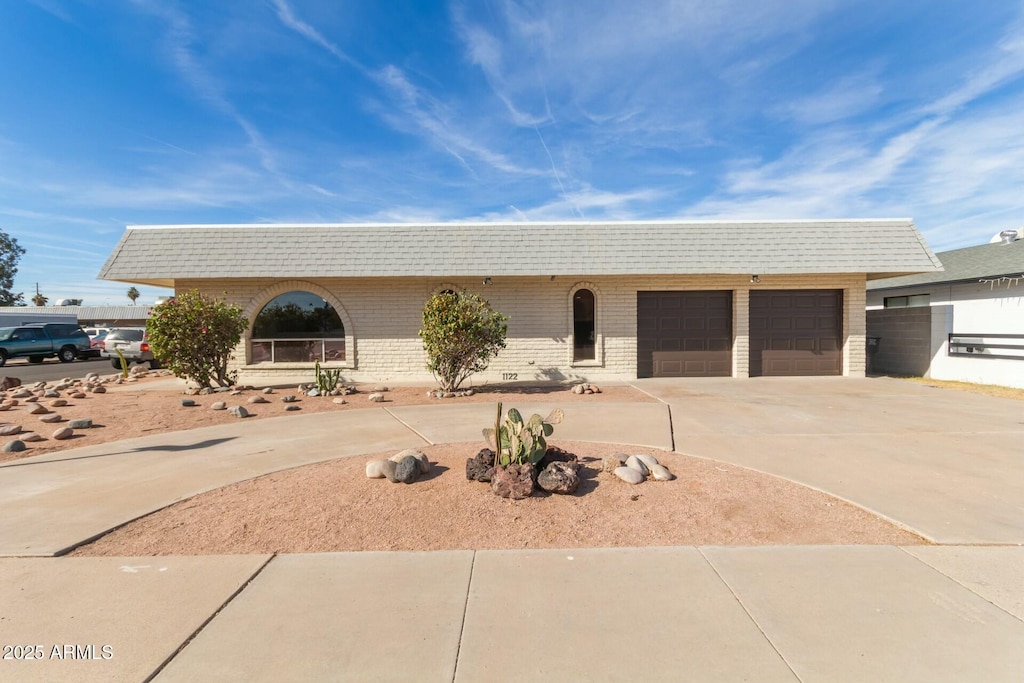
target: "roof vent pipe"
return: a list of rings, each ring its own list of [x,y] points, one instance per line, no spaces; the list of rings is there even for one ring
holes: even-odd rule
[[[1003,244],[1008,244],[1014,241],[1021,239],[1020,230],[1009,229],[1011,230],[1004,230],[999,233],[999,238]]]

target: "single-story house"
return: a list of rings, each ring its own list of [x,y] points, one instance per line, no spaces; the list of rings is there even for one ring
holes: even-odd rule
[[[1024,229],[1003,232],[993,243],[938,253],[945,270],[940,273],[925,273],[875,280],[868,283],[867,335],[879,340],[877,350],[870,358],[871,371],[923,376],[939,379],[1002,385],[1024,388]]]
[[[198,291],[238,304],[250,323],[233,361],[243,380],[310,373],[316,361],[341,370],[348,381],[430,381],[419,333],[424,302],[438,291],[464,289],[476,292],[509,318],[507,347],[475,381],[497,382],[557,380],[612,381],[654,376],[865,375],[865,283],[881,276],[938,271],[942,267],[910,219],[722,222],[626,222],[129,226],[99,274],[101,279]]]

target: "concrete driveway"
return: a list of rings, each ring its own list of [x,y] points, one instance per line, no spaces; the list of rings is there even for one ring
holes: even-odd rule
[[[637,381],[634,385],[671,405],[674,446],[678,452],[725,461],[780,476],[831,493],[871,510],[942,544],[1024,544],[1024,401],[991,397],[948,389],[938,389],[891,378],[759,378],[746,380],[722,379],[654,379]]]

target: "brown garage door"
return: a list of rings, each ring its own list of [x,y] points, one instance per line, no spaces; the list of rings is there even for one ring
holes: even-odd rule
[[[675,377],[730,376],[732,371],[731,353],[732,331],[732,293],[728,291],[662,291],[662,292],[637,292],[638,377]]]
[[[781,290],[777,291],[751,291],[750,296],[750,345],[749,366],[750,376],[785,376],[838,375],[842,373],[841,335],[842,305],[842,290]]]

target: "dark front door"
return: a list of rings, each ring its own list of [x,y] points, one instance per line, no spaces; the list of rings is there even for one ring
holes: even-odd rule
[[[637,292],[637,325],[638,377],[681,377],[732,376],[732,291],[660,291],[662,292]]]
[[[749,304],[750,336],[749,370],[751,376],[785,376],[842,375],[842,290],[778,290],[773,291],[751,291]]]

